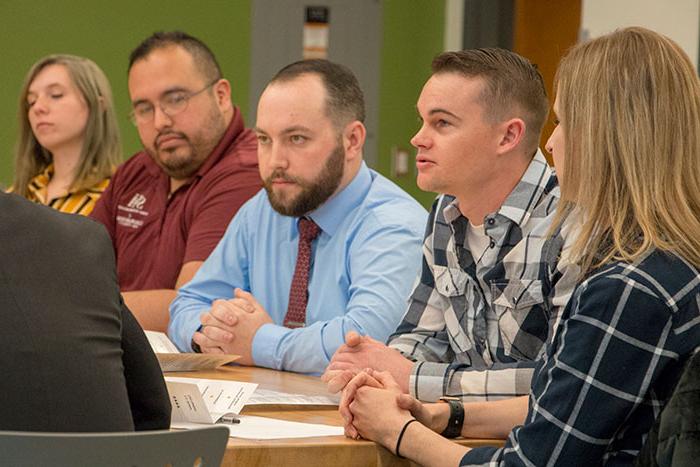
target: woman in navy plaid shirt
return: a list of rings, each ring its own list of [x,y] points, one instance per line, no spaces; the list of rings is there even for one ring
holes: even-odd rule
[[[461,436],[507,438],[503,448],[468,448],[454,444],[436,433],[444,432],[459,411],[444,403],[423,404],[399,392],[389,373],[369,372],[359,374],[346,388],[340,412],[346,417],[348,434],[375,440],[393,451],[425,465],[631,465],[653,423],[670,396],[686,362],[700,342],[700,85],[691,61],[675,42],[654,32],[634,26],[574,47],[561,62],[555,81],[557,94],[554,109],[560,120],[547,144],[559,174],[562,192],[557,221],[574,224],[580,233],[570,252],[584,272],[533,377],[530,396],[502,401],[465,404]]]

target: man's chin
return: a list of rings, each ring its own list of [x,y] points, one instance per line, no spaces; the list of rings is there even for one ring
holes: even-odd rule
[[[169,177],[177,179],[185,179],[191,177],[198,169],[201,164],[196,165],[191,155],[179,155],[160,150],[155,157],[152,157],[156,163]]]
[[[268,197],[270,204],[275,211],[284,216],[297,217],[306,213],[298,213],[299,206],[297,201],[298,196],[290,197],[292,196],[285,196],[281,197],[273,192],[272,196],[268,190]]]

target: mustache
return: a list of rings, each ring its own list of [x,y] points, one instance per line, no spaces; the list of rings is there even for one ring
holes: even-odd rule
[[[160,145],[160,140],[165,137],[171,136],[175,136],[189,141],[187,137],[184,133],[172,131],[159,132],[155,139],[155,143],[154,145],[157,149]]]
[[[288,175],[284,170],[276,169],[273,173],[264,180],[265,185],[269,186],[275,181],[282,181],[295,183],[303,185],[302,181],[296,177]]]

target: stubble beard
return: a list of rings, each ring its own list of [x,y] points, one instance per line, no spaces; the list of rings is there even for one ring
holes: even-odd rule
[[[146,149],[150,156],[163,171],[171,178],[177,180],[184,180],[193,176],[206,160],[223,136],[226,130],[225,117],[216,108],[212,108],[209,114],[198,132],[190,137],[184,133],[170,130],[159,133],[153,145],[156,151]],[[187,144],[179,146],[172,151],[157,149],[157,138],[168,134],[176,135],[183,139]]]

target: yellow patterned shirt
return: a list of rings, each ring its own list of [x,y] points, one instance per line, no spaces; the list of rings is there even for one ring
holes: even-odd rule
[[[106,178],[89,188],[70,192],[62,196],[47,200],[47,186],[54,172],[53,164],[50,164],[43,172],[35,176],[30,182],[28,186],[29,193],[27,198],[32,201],[46,205],[62,212],[84,215],[88,215],[93,209],[95,204],[109,184],[111,178]]]

